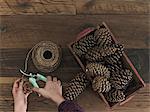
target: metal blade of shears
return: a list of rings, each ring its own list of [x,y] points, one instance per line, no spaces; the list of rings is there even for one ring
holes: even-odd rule
[[[31,73],[29,74],[26,73],[20,69],[19,71],[24,75],[30,77],[33,75]]]

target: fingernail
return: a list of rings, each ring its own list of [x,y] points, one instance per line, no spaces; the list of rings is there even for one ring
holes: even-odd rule
[[[38,94],[39,97],[41,97],[41,94]]]

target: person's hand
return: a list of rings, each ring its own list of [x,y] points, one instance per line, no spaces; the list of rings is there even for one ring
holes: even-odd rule
[[[14,82],[12,92],[14,100],[14,112],[26,112],[27,108],[27,97],[28,97],[30,93],[28,93],[24,94],[23,87],[23,80],[19,79]]]
[[[58,105],[65,100],[62,95],[62,88],[60,80],[57,80],[56,76],[55,78],[54,76],[53,80],[51,76],[49,76],[48,75],[46,84],[44,88],[33,88],[33,91],[37,92],[37,93],[42,95],[44,97],[52,100]]]

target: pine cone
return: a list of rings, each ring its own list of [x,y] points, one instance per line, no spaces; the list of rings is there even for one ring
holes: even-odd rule
[[[116,47],[117,46],[113,44],[113,45],[102,48],[100,51],[101,56],[104,57],[114,54],[115,54],[115,52],[119,49]]]
[[[118,60],[118,62],[114,65],[117,67],[123,69],[125,68],[124,63],[122,59]]]
[[[75,43],[73,45],[73,49],[76,54],[80,56],[85,55],[89,49],[93,47],[93,45],[94,47],[96,43],[95,40],[94,36],[91,34],[89,35],[88,35],[84,37]]]
[[[84,73],[79,73],[75,78],[71,80],[67,88],[65,89],[64,98],[68,100],[73,100],[83,92],[86,87],[87,87],[90,82],[89,81]]]
[[[117,64],[112,64],[114,65],[107,63],[105,63],[106,68],[107,67],[111,74],[117,72],[115,71],[119,71],[124,68],[123,67],[123,66],[121,61],[119,60]]]
[[[125,86],[126,88],[129,82],[132,78],[133,75],[131,71],[127,69],[123,70],[124,69],[117,71],[115,71],[113,72],[110,78],[110,81],[113,87],[117,89],[125,89]]]
[[[93,78],[94,77],[98,75],[103,76],[107,78],[111,77],[110,76],[110,71],[107,69],[109,68],[107,68],[103,65],[99,63],[89,63],[88,65],[87,63],[86,69],[86,73],[90,74]]]
[[[28,93],[32,92],[33,87],[31,83],[29,82],[28,78],[23,78],[23,91],[25,94]]]
[[[119,61],[122,56],[124,51],[123,49],[124,49],[122,45],[116,44],[117,45],[114,45],[118,47],[115,53],[105,57],[105,61],[108,63],[112,64],[116,64],[118,61],[118,59]]]
[[[82,46],[78,43],[80,42],[75,42],[77,43],[74,43],[72,47],[74,52],[79,56],[81,57],[82,55],[86,54],[87,50],[85,46]]]
[[[94,35],[97,40],[97,44],[100,48],[101,47],[108,45],[112,43],[112,39],[111,35],[107,29],[105,28],[99,28],[95,31]]]
[[[111,73],[117,71],[122,70],[120,69],[124,69],[124,66],[122,60],[117,60],[119,61],[115,64],[106,63],[104,64],[108,69]]]
[[[120,56],[122,56],[122,54],[120,54],[120,51],[123,51],[122,46],[123,45],[115,44],[111,44],[113,45],[106,46],[102,48],[101,48],[97,46],[90,49],[85,56],[85,58],[89,61],[102,61],[106,60],[107,63],[107,59],[111,61],[113,64],[112,60],[115,60],[113,59],[114,57],[116,61],[116,56],[117,55],[118,56],[119,55],[119,57],[117,59],[121,57]]]
[[[117,90],[113,88],[114,89],[112,89],[108,92],[106,94],[106,99],[110,102],[120,102],[125,100],[125,96],[123,92],[124,91],[118,90]]]
[[[103,60],[103,58],[100,53],[99,50],[100,52],[100,48],[96,46],[96,47],[91,48],[87,53],[85,56],[85,60],[86,58],[87,60],[92,62],[95,61],[95,62],[98,61]]]
[[[107,92],[111,89],[111,85],[109,81],[107,80],[108,79],[102,76],[96,76],[93,81],[92,84],[92,86],[93,90],[99,92],[97,93]]]

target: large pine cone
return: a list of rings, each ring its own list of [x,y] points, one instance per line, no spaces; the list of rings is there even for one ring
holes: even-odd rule
[[[96,76],[93,81],[92,84],[92,86],[93,90],[98,92],[99,93],[107,92],[111,89],[111,85],[109,81],[107,80],[108,79],[102,76]]]
[[[100,47],[106,46],[112,43],[112,38],[110,32],[105,28],[101,28],[99,27],[94,33],[94,35],[97,40],[97,45]]]
[[[124,91],[118,90],[117,90],[113,88],[114,89],[112,89],[108,92],[106,94],[106,99],[110,102],[120,102],[125,100],[125,96],[123,92]]]
[[[90,74],[93,78],[94,77],[98,75],[102,76],[106,76],[104,77],[108,78],[110,77],[110,71],[107,69],[109,68],[107,68],[103,65],[99,63],[88,63],[86,67],[86,73]]]
[[[110,79],[110,81],[113,87],[117,89],[125,89],[128,85],[130,81],[131,80],[133,75],[131,71],[127,69],[123,70],[124,69],[121,70],[112,72]]]
[[[96,47],[91,48],[87,53],[85,56],[85,59],[92,62],[94,61],[94,62],[103,60],[103,58],[101,54],[100,53],[100,49],[97,45]]]
[[[79,73],[74,79],[72,79],[68,85],[69,86],[65,89],[64,98],[67,100],[73,100],[83,92],[84,90],[88,85],[90,83],[86,76],[87,75],[83,73]]]
[[[122,45],[116,44],[117,48],[118,47],[115,53],[107,56],[106,55],[105,60],[106,62],[111,64],[115,64],[119,61],[122,56],[124,51],[124,47]]]
[[[88,35],[84,37],[75,43],[74,43],[72,47],[73,47],[73,51],[79,56],[85,55],[89,49],[93,47],[93,45],[94,47],[96,43],[95,40],[94,36],[91,34],[89,35]]]
[[[101,56],[104,57],[114,54],[115,54],[115,53],[118,49],[119,51],[118,44],[114,44],[110,45],[101,49],[100,52]]]
[[[89,61],[103,61],[105,57],[108,57],[108,59],[110,55],[110,57],[113,56],[113,54],[116,55],[114,54],[118,54],[118,49],[120,52],[120,49],[123,50],[121,49],[122,45],[116,44],[111,44],[113,45],[106,46],[102,48],[101,48],[97,46],[90,49],[85,56],[85,58]]]
[[[23,90],[24,94],[26,94],[32,92],[33,87],[31,83],[29,82],[28,78],[23,77],[25,78],[21,79],[23,80]]]
[[[115,64],[111,64],[107,63],[104,64],[108,69],[111,73],[111,74],[116,72],[117,71],[121,71],[119,70],[123,69],[123,64],[121,60],[117,60],[119,61]]]

